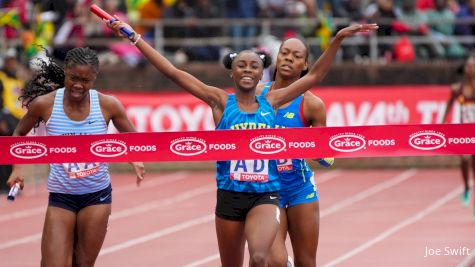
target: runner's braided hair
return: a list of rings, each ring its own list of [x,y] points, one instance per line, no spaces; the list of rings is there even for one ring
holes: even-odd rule
[[[69,51],[68,52],[65,59],[65,68],[67,69],[77,65],[88,65],[92,67],[96,74],[99,72],[99,62],[97,54],[94,50],[87,47],[83,48],[81,47],[79,48],[75,48]]]
[[[46,52],[46,58],[44,59],[39,58],[35,64],[39,66],[39,70],[35,75],[33,79],[26,84],[19,99],[24,107],[28,107],[33,100],[37,97],[46,94],[64,86],[64,78],[65,80],[64,70],[57,64],[49,53]],[[86,65],[91,66],[96,73],[97,74],[99,70],[99,61],[96,52],[88,47],[84,48],[81,47],[72,49],[67,52],[64,64],[66,69],[70,68],[77,65]]]

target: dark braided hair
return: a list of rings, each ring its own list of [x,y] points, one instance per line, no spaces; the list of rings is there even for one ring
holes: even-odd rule
[[[95,50],[91,49],[88,47],[82,48],[84,47],[78,47],[80,48],[76,48],[69,50],[65,58],[65,68],[67,69],[72,67],[76,65],[88,65],[92,67],[96,74],[99,72],[99,62],[97,54]]]
[[[28,108],[31,102],[37,97],[46,94],[64,86],[64,80],[65,78],[63,69],[56,63],[49,53],[46,52],[46,58],[39,58],[35,60],[35,64],[38,68],[38,70],[35,74],[34,78],[28,82],[22,90],[19,100],[21,101],[23,106]]]
[[[38,58],[35,63],[39,68],[33,79],[26,84],[19,99],[24,107],[28,107],[33,100],[37,97],[46,94],[64,86],[64,82],[65,78],[64,71],[54,60],[50,54],[44,49],[47,58]],[[88,47],[84,48],[73,48],[67,52],[65,60],[65,68],[70,68],[77,65],[90,65],[97,74],[99,70],[99,61],[96,52]]]
[[[228,54],[224,56],[222,62],[225,68],[228,69],[232,69],[232,64],[234,60],[238,55],[239,54],[245,52],[249,52],[257,54],[262,61],[263,63],[263,67],[266,68],[270,66],[272,62],[272,58],[267,53],[259,51],[259,52],[249,50],[245,50],[239,53],[233,52]]]

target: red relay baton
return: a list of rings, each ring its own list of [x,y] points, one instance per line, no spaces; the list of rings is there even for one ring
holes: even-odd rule
[[[111,15],[98,6],[94,4],[90,6],[90,11],[100,18],[108,20],[111,23],[117,20]],[[123,26],[120,30],[123,34],[127,36],[128,40],[129,39],[133,38],[134,34],[132,31],[124,27]]]

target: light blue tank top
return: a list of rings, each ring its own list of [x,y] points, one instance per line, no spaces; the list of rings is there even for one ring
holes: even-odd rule
[[[281,179],[282,186],[289,186],[301,184],[307,182],[309,178],[314,174],[304,159],[281,159],[277,161],[277,166]],[[276,128],[288,128],[307,127],[308,125],[303,114],[303,95],[301,95],[290,102],[288,106],[278,109],[275,122]],[[265,95],[271,88],[273,82],[268,82],[260,94]]]
[[[274,192],[280,190],[280,185],[275,160],[234,160],[230,161],[217,161],[217,172],[216,176],[218,189],[220,189],[238,192],[261,193],[266,192]],[[255,96],[259,105],[258,109],[253,113],[246,113],[239,110],[235,94],[229,94],[227,103],[221,119],[216,128],[217,130],[224,129],[251,129],[274,128],[275,112],[273,108],[264,96]]]
[[[88,162],[90,163],[74,163],[50,164],[50,173],[48,179],[48,188],[49,192],[79,195],[89,193],[96,192],[105,188],[110,184],[110,178],[107,163]],[[50,119],[46,123],[47,135],[76,135],[107,134],[107,125],[101,111],[98,94],[96,90],[89,90],[90,100],[90,109],[89,114],[85,120],[81,121],[73,121],[65,114],[63,106],[64,88],[60,88],[56,92],[53,109]]]

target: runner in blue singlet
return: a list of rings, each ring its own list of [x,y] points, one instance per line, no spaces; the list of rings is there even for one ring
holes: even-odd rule
[[[223,267],[236,266],[242,266],[245,244],[247,240],[250,257],[249,266],[267,266],[267,256],[277,233],[279,221],[278,196],[279,186],[275,161],[237,160],[239,161],[221,161],[217,163],[217,198],[215,222],[221,261]],[[263,75],[263,71],[270,63],[270,59],[251,51],[243,51],[238,54],[234,53],[227,55],[224,60],[225,67],[231,70],[231,76],[235,85],[235,94],[229,94],[224,90],[205,84],[188,73],[178,69],[152,47],[140,38],[128,24],[117,21],[109,25],[118,36],[125,37],[119,30],[123,27],[127,28],[133,33],[130,40],[159,71],[172,80],[178,85],[203,101],[211,107],[213,118],[218,130],[223,129],[253,129],[261,127],[268,128],[274,127],[275,111],[282,105],[299,96],[319,82],[318,78],[320,70],[313,66],[306,76],[285,88],[267,93],[265,96],[256,96],[256,87]],[[339,31],[334,42],[339,44],[347,36],[353,35],[357,32],[368,32],[377,28],[375,24],[352,25]],[[337,49],[328,49],[325,56],[331,61],[336,53]]]
[[[313,173],[304,159],[280,159],[277,164],[281,180],[280,200],[281,218],[280,228],[270,254],[269,266],[286,266],[291,266],[292,262],[287,253],[285,243],[287,231],[291,239],[296,266],[316,266],[316,255],[318,243],[319,227],[319,197]],[[282,43],[277,56],[276,68],[273,81],[258,87],[262,95],[279,90],[295,82],[307,73],[309,52],[308,48],[300,39],[292,38]],[[280,107],[276,115],[276,127],[280,128],[301,127],[317,127],[326,125],[326,114],[325,107],[321,99],[309,92],[302,95]],[[322,80],[331,66],[333,59],[322,56],[316,63],[319,70],[318,79]],[[336,49],[339,43],[332,43],[329,49]]]

